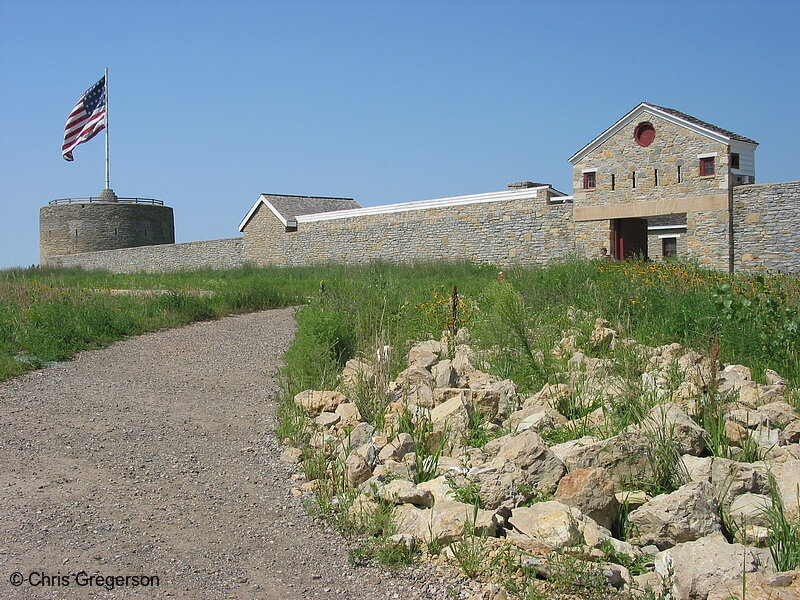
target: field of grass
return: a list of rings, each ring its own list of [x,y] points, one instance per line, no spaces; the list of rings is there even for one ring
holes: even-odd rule
[[[476,347],[495,350],[494,374],[513,379],[523,391],[537,390],[551,378],[555,365],[549,364],[553,344],[565,330],[576,326],[568,317],[570,306],[606,319],[622,335],[650,345],[677,342],[707,354],[717,345],[720,361],[748,365],[759,380],[767,367],[796,383],[800,381],[800,279],[793,277],[728,276],[677,263],[574,261],[547,266],[512,269],[504,273],[505,282],[498,282],[498,269],[461,264],[402,267],[379,265],[361,268],[331,269],[310,301],[298,315],[299,333],[286,358],[294,390],[333,384],[344,362],[358,352],[371,353],[378,345],[391,344],[402,354],[409,341],[441,336],[442,330],[469,326]],[[457,289],[457,311],[453,311],[453,288]]]
[[[229,271],[200,271],[166,275],[117,275],[69,270],[34,269],[0,270],[0,380],[20,374],[45,362],[65,360],[82,350],[102,347],[122,338],[158,329],[179,326],[195,321],[217,318],[223,315],[300,304],[315,291],[320,277],[315,269],[300,269],[290,272],[266,269],[240,269]],[[159,290],[166,293],[119,294],[115,290]]]
[[[163,275],[118,275],[71,270],[19,269],[0,271],[0,379],[23,372],[39,361],[63,361],[80,350],[100,347],[130,335],[229,314],[303,303],[297,338],[287,356],[293,390],[332,384],[343,363],[358,352],[372,352],[377,345],[389,344],[403,351],[407,341],[439,336],[444,329],[468,325],[479,347],[497,349],[496,374],[512,378],[523,390],[541,387],[551,374],[547,361],[554,339],[570,326],[566,308],[574,307],[605,318],[624,335],[652,345],[675,341],[706,352],[718,341],[721,361],[748,364],[758,378],[767,367],[796,382],[800,381],[800,280],[795,277],[730,277],[679,263],[573,261],[550,266],[509,269],[502,284],[494,267],[463,264],[352,267],[330,266],[313,268],[212,270]],[[115,295],[109,289],[170,290],[159,295]],[[453,312],[453,289],[457,302]]]

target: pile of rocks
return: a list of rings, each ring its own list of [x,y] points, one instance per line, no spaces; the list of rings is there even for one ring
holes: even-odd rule
[[[391,504],[399,541],[444,549],[466,536],[481,535],[515,546],[528,557],[546,557],[557,551],[579,556],[605,575],[610,586],[627,591],[667,585],[676,599],[720,600],[740,591],[742,574],[748,575],[748,599],[800,597],[800,572],[776,574],[767,541],[770,533],[765,515],[777,493],[790,519],[800,519],[800,416],[789,401],[798,396],[777,373],[767,371],[767,384],[756,383],[745,365],[720,365],[712,358],[674,344],[653,348],[623,339],[600,318],[589,337],[568,330],[552,351],[570,366],[560,385],[548,385],[532,396],[521,399],[512,380],[499,380],[474,366],[480,364],[464,330],[453,340],[419,342],[409,349],[406,369],[377,392],[387,397],[381,430],[363,420],[351,389],[377,385],[373,363],[350,360],[342,376],[343,391],[304,391],[293,399],[313,421],[312,448],[334,448],[350,486],[360,492],[349,510],[355,519],[379,510],[379,502]],[[609,417],[634,384],[651,399],[652,408],[641,420],[606,438],[588,436],[549,446],[541,436],[557,427],[564,431],[589,423],[595,431],[610,430]],[[724,431],[731,458],[709,456],[709,434],[692,419],[706,393],[726,399]],[[683,484],[674,492],[653,496],[631,487],[654,476],[653,448],[665,437],[676,454],[675,466]],[[611,358],[589,358],[601,348],[624,349],[647,365],[636,382],[625,381]],[[645,574],[632,575],[624,566],[606,561],[609,549],[648,565]],[[596,407],[577,424],[556,410],[567,400]],[[402,420],[426,423],[426,439],[402,431]],[[757,447],[763,461],[737,462],[745,448]],[[467,443],[476,429],[492,439],[479,449]],[[434,478],[420,482],[419,469],[435,469]],[[301,487],[313,491],[316,482],[305,482]],[[585,339],[586,349],[580,350],[578,340]],[[297,449],[286,454],[299,458]]]

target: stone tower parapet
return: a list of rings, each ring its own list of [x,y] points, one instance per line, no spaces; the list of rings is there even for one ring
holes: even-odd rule
[[[171,244],[175,242],[173,210],[158,200],[131,198],[119,198],[114,201],[96,198],[72,198],[53,201],[40,209],[40,263],[46,266],[50,257],[106,250],[161,244]]]

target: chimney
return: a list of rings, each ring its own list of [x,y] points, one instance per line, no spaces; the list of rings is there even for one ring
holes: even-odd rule
[[[547,186],[549,185],[542,183],[527,181],[522,181],[518,182],[507,183],[507,188],[510,190],[517,190]]]

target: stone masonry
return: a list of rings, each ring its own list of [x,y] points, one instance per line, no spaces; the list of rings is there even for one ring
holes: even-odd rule
[[[765,270],[800,273],[800,181],[738,186],[733,189],[733,209],[734,259],[737,269],[750,271]]]
[[[274,214],[262,205],[255,213],[245,229],[244,244],[245,261],[258,265],[294,266],[321,263],[362,264],[377,260],[401,263],[436,261],[466,261],[497,264],[501,266],[519,263],[539,263],[566,258],[574,252],[572,230],[572,204],[554,198],[532,197],[524,199],[471,204],[384,214],[366,215],[306,223],[300,222],[296,231],[287,231]]]
[[[573,165],[573,176],[577,250],[587,257],[596,256],[598,247],[611,245],[611,221],[615,219],[685,215],[687,226],[682,246],[704,266],[722,270],[728,269],[728,197],[729,179],[728,146],[655,115],[645,112]],[[642,147],[634,140],[634,130],[641,121],[650,122],[657,133],[651,146]],[[715,175],[701,177],[698,154],[715,153]],[[596,188],[584,189],[584,172],[588,170],[595,170]]]
[[[49,257],[45,266],[60,268],[82,268],[88,270],[105,270],[118,273],[133,273],[137,272],[166,273],[185,270],[212,269],[229,269],[243,266],[242,245],[242,238],[227,238],[221,239],[137,247]]]

